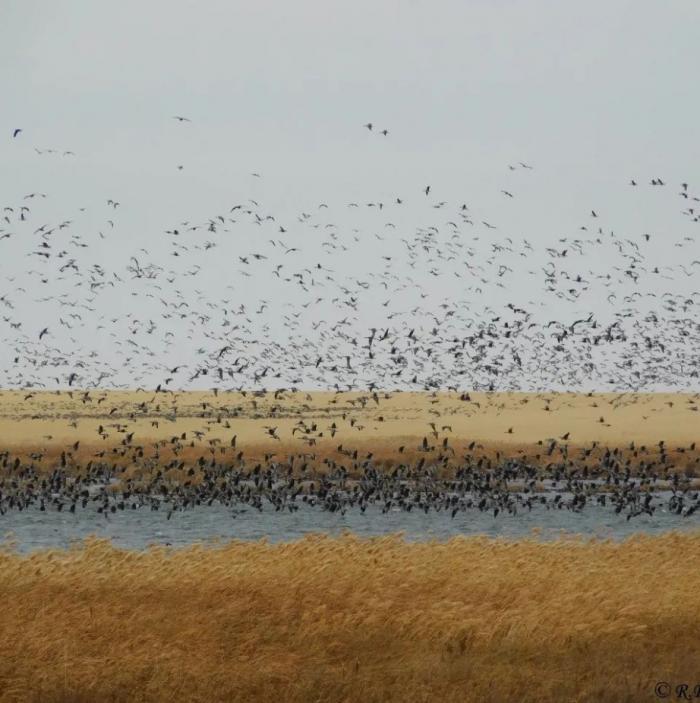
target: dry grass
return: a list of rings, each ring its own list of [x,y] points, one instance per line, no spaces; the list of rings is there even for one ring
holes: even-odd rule
[[[700,394],[666,394],[472,393],[466,398],[456,393],[378,393],[375,400],[372,393],[292,393],[274,394],[182,392],[178,393],[83,391],[68,393],[0,391],[0,451],[27,459],[31,453],[42,453],[43,461],[35,460],[39,469],[53,469],[64,450],[69,457],[68,470],[92,460],[133,467],[149,456],[161,465],[174,458],[190,463],[199,457],[232,463],[242,451],[245,461],[262,461],[271,454],[284,461],[291,455],[321,471],[327,461],[337,462],[353,473],[352,458],[356,453],[360,461],[372,452],[375,465],[391,466],[400,462],[408,464],[423,458],[439,463],[441,456],[458,459],[468,452],[487,457],[520,457],[531,463],[543,465],[560,459],[564,446],[570,458],[579,460],[581,449],[599,443],[588,459],[597,462],[605,448],[620,448],[623,461],[630,457],[632,466],[658,452],[658,441],[664,440],[669,470],[700,472],[700,442],[696,443],[700,408]],[[544,451],[552,438],[560,445],[552,457]],[[424,436],[435,450],[426,454],[421,448]],[[275,427],[279,441],[267,434],[266,427]]]
[[[665,438],[667,443],[684,443],[696,438],[692,429],[699,419],[700,394],[658,393],[470,393],[468,401],[456,393],[378,393],[376,402],[372,393],[301,392],[259,396],[234,392],[209,393],[199,392],[160,393],[93,390],[88,393],[0,391],[0,424],[4,437],[13,443],[34,442],[41,436],[51,436],[52,441],[99,440],[97,426],[102,424],[113,438],[118,438],[114,424],[128,425],[139,438],[167,439],[183,431],[204,430],[209,435],[226,439],[236,433],[244,443],[267,441],[263,425],[278,425],[281,438],[303,446],[290,432],[301,418],[308,424],[316,421],[326,440],[352,443],[357,439],[379,439],[410,436],[419,438],[430,431],[429,422],[453,428],[444,434],[499,443],[526,443],[571,432],[571,442],[588,443],[594,440],[610,444]],[[338,428],[332,439],[329,429],[334,420]],[[159,428],[152,427],[152,420],[159,420]],[[74,419],[78,427],[68,425]]]
[[[455,539],[445,543],[407,543],[398,537],[367,540],[313,537],[289,544],[241,543],[176,550],[121,551],[97,540],[68,551],[47,551],[23,556],[8,552],[0,554],[0,699],[10,701],[404,701],[653,701],[655,681],[692,682],[698,677],[700,610],[695,565],[700,557],[700,534],[669,534],[659,537],[641,537],[622,543],[564,541],[555,543],[493,541],[485,538]]]

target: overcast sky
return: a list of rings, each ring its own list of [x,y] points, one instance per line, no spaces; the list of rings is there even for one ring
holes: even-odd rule
[[[0,9],[0,205],[16,205],[35,190],[50,196],[40,206],[47,221],[74,218],[83,207],[94,233],[113,218],[117,234],[100,241],[95,260],[110,261],[147,246],[152,261],[165,263],[169,244],[162,232],[184,220],[203,221],[251,197],[285,222],[325,202],[341,226],[349,216],[347,202],[405,200],[398,226],[426,225],[424,186],[431,184],[431,202],[468,203],[476,218],[499,222],[499,232],[544,246],[586,225],[592,208],[622,237],[652,231],[659,242],[689,233],[675,201],[681,181],[699,185],[700,92],[695,78],[700,61],[700,4],[695,0],[595,0],[584,2],[479,0],[322,2],[131,0],[111,3],[88,0],[5,0]],[[27,266],[17,236],[0,248],[0,277]],[[628,188],[631,177],[645,185],[658,176],[671,185],[664,194]],[[363,251],[348,255],[348,265],[361,265]],[[108,198],[122,203],[116,215],[105,205]],[[225,274],[224,260],[211,264],[218,277]],[[128,301],[114,302],[115,314],[128,310]],[[507,168],[521,161],[533,166],[533,171]],[[699,256],[697,245],[680,257]],[[505,200],[501,189],[516,196]]]
[[[581,207],[592,199],[603,207],[609,184],[657,173],[672,181],[688,180],[697,169],[700,98],[695,79],[700,60],[700,4],[691,0],[605,0],[589,2],[470,0],[435,2],[341,2],[129,1],[114,3],[71,0],[3,2],[0,20],[0,79],[3,101],[0,124],[5,135],[22,126],[22,140],[0,140],[3,165],[0,184],[5,200],[45,185],[55,192],[57,172],[37,164],[32,147],[70,149],[80,157],[60,174],[66,191],[87,200],[114,191],[137,217],[163,224],[160,206],[178,203],[185,216],[253,186],[282,201],[344,200],[415,190],[429,183],[447,199],[469,198],[477,183],[498,185],[508,163],[518,159],[534,163],[551,190],[552,209]],[[388,139],[370,139],[361,126],[368,121],[391,132]],[[250,171],[263,173],[265,184],[250,184]],[[170,118],[179,114],[192,118],[192,125],[181,125]]]

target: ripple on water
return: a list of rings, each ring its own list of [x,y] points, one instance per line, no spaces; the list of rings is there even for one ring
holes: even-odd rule
[[[220,505],[174,513],[169,521],[166,511],[143,510],[106,515],[88,510],[79,514],[34,511],[10,512],[0,518],[0,533],[11,539],[21,552],[51,547],[68,547],[72,543],[92,535],[109,539],[118,547],[142,549],[153,543],[182,546],[196,542],[233,539],[283,541],[294,540],[310,533],[340,534],[347,531],[366,537],[402,532],[408,540],[444,540],[454,536],[483,535],[508,538],[537,537],[544,540],[553,539],[563,534],[616,539],[622,539],[635,533],[655,534],[671,530],[696,529],[699,525],[697,515],[681,518],[658,507],[653,516],[643,515],[627,520],[625,513],[617,515],[608,508],[590,506],[580,513],[565,510],[537,508],[514,515],[475,511],[459,512],[453,520],[448,511],[382,513],[380,506],[369,506],[365,513],[350,509],[345,515],[327,512],[301,504],[298,511],[293,513],[271,510],[239,509],[235,512]]]

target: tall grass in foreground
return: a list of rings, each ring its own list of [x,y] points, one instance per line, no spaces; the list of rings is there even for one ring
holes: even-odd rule
[[[123,551],[95,540],[67,551],[45,551],[26,556],[0,552],[0,699],[42,701],[482,701],[653,701],[656,681],[695,682],[700,676],[700,600],[698,587],[700,534],[669,534],[658,537],[638,537],[623,543],[562,541],[553,543],[460,538],[443,543],[408,543],[397,537],[371,539],[311,537],[287,544],[237,542],[219,546]]]

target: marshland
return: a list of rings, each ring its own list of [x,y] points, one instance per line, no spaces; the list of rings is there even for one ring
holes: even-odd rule
[[[697,574],[700,540],[700,198],[696,147],[700,108],[691,70],[700,63],[698,2],[462,2],[200,2],[5,2],[0,33],[0,532],[0,702],[185,701],[633,701],[700,697]]]
[[[635,700],[649,695],[658,681],[691,681],[697,650],[693,635],[700,621],[692,564],[699,554],[697,455],[691,422],[697,394],[301,393],[135,393],[63,391],[1,394],[0,423],[5,433],[0,482],[0,525],[6,538],[0,560],[4,648],[0,673],[5,700],[406,700],[500,700],[516,694],[521,700]],[[665,438],[645,441],[644,414]],[[599,440],[598,414],[605,413],[614,432]]]
[[[221,537],[289,539],[311,532],[352,530],[365,536],[403,530],[413,538],[459,534],[526,535],[535,527],[551,534],[562,531],[620,538],[637,530],[652,532],[696,527],[700,482],[697,472],[700,455],[692,438],[698,395],[616,394],[294,393],[124,393],[59,391],[55,393],[3,393],[0,422],[10,440],[1,454],[0,519],[25,550],[44,544],[63,545],[94,533],[115,538],[121,545],[178,544]],[[608,415],[608,440],[595,439],[600,412]],[[665,438],[646,442],[644,415]],[[43,437],[42,445],[32,444],[31,437]]]

